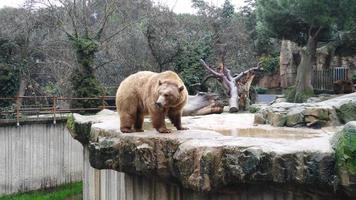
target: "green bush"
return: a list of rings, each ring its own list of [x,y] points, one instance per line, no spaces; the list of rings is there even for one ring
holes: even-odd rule
[[[211,44],[212,36],[208,35],[193,42],[188,40],[182,42],[180,53],[174,64],[175,66],[174,70],[179,73],[183,80],[190,94],[194,94],[198,90],[204,90],[203,86],[200,85],[208,73],[201,64],[199,60],[208,58],[212,53],[212,49]]]
[[[106,95],[104,89],[99,82],[94,76],[95,75],[89,75],[85,76],[78,71],[80,70],[75,70],[71,78],[74,93],[73,96],[78,97],[97,97],[102,95]],[[100,104],[101,106],[101,101],[97,99],[93,99],[89,100],[73,100],[70,105],[74,108],[97,108]]]
[[[355,156],[356,152],[356,131],[355,127],[351,124],[347,124],[339,134],[338,132],[339,137],[336,142],[335,149],[336,162],[338,170],[345,170],[349,173],[355,175],[356,175],[356,160]]]
[[[356,83],[356,74],[353,74],[351,78],[352,81],[355,85]]]
[[[302,93],[298,95],[296,95],[296,91],[295,86],[293,86],[288,88],[284,90],[283,89],[283,93],[286,98],[288,102],[298,103],[302,103],[306,101],[306,100],[312,96],[313,96],[314,92],[312,91],[305,91]]]
[[[264,56],[260,57],[259,61],[260,61],[262,68],[263,69],[265,73],[270,74],[274,74],[278,72],[279,68],[279,62],[280,60],[279,55],[270,55],[268,56]]]
[[[19,86],[19,71],[17,70],[12,66],[8,64],[0,63],[0,96],[3,97],[10,97],[15,96]],[[11,103],[15,103],[13,101],[9,100],[0,100],[0,107],[6,107],[11,105]]]
[[[258,95],[259,94],[266,94],[266,93],[268,89],[267,88],[259,87],[255,87],[255,89]]]
[[[259,107],[251,105],[249,108],[249,112],[252,113],[256,113],[261,109]]]

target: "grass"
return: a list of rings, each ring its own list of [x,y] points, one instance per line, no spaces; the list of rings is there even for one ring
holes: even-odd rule
[[[79,182],[75,183],[64,185],[57,187],[49,189],[42,190],[26,193],[10,195],[0,197],[0,200],[82,200],[82,190],[83,186],[82,182]]]

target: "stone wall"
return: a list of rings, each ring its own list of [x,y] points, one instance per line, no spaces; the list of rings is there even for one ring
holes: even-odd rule
[[[98,170],[91,167],[89,163],[89,153],[86,149],[85,153],[84,182],[84,191],[83,200],[232,200],[259,200],[263,199],[286,200],[292,200],[296,199],[301,200],[323,200],[327,199],[340,200],[344,200],[344,196],[339,196],[322,190],[318,191],[312,190],[312,192],[307,188],[288,185],[261,184],[253,185],[243,184],[215,192],[206,193],[202,192],[195,192],[191,190],[184,189],[177,184],[164,182],[153,176],[149,178],[146,177],[119,172],[112,170]]]
[[[83,149],[82,145],[71,137],[66,128],[64,122],[59,122],[55,125],[47,122],[32,124],[25,124],[18,127],[12,125],[0,127],[0,196],[20,192],[25,192],[83,180],[82,179],[83,157]]]
[[[286,40],[282,40],[281,46],[280,57],[280,74],[281,86],[282,88],[286,88],[294,84],[297,72],[297,67],[299,63],[300,58],[299,55],[299,50],[300,48],[294,43],[290,41]]]
[[[259,80],[257,85],[260,87],[265,88],[271,89],[280,88],[281,84],[281,79],[279,74],[273,74],[271,75],[265,75]]]

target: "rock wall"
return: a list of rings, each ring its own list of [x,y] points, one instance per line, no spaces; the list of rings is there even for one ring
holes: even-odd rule
[[[284,126],[293,127],[307,126],[312,127],[319,128],[323,126],[334,126],[347,123],[347,122],[356,120],[356,93],[352,93],[350,94],[344,95],[316,103],[289,103],[283,102],[279,103],[275,103],[270,106],[262,107],[255,116],[255,123],[264,123],[269,124],[280,127]]]
[[[281,87],[284,88],[294,85],[297,72],[297,67],[300,61],[299,51],[300,49],[296,44],[290,41],[286,40],[282,40],[281,46],[280,57],[280,73]]]
[[[148,131],[137,133],[124,134],[119,131],[119,121],[117,113],[104,111],[90,117],[74,114],[70,118],[68,126],[73,138],[87,138],[81,141],[85,148],[84,200],[111,199],[176,199],[180,200],[193,199],[244,199],[248,200],[271,199],[281,200],[294,199],[314,199],[318,200],[331,199],[346,199],[335,193],[339,183],[335,168],[335,155],[330,142],[333,132],[307,133],[303,137],[303,129],[296,129],[292,134],[283,129],[278,137],[271,136],[277,134],[272,127],[264,127],[270,130],[270,136],[264,135],[261,129],[265,126],[257,127],[258,134],[243,135],[242,128],[234,132],[240,132],[238,137],[232,135],[224,135],[212,130],[205,130],[209,127],[226,128],[226,124],[235,125],[239,118],[232,114],[216,115],[197,117],[184,117],[182,121],[192,130],[174,131],[170,134],[160,134],[155,131]],[[243,116],[245,127],[248,120],[246,115]],[[285,134],[291,134],[293,139],[288,139]]]
[[[232,200],[259,200],[263,199],[284,200],[290,200],[294,199],[303,200],[323,200],[327,199],[338,200],[344,200],[344,197],[327,192],[315,191],[309,192],[307,188],[277,184],[265,184],[253,185],[245,184],[227,188],[218,192],[211,192],[205,193],[188,190],[172,182],[165,182],[154,176],[150,177],[146,177],[114,171],[115,170],[98,170],[91,167],[87,156],[85,156],[84,179],[84,200]],[[85,151],[87,155],[89,152]]]
[[[24,124],[19,127],[13,126],[4,126],[0,127],[0,196],[20,192],[26,192],[73,182],[82,181],[83,154],[83,149],[81,144],[70,136],[64,122],[59,122],[55,125],[47,122],[37,124]]]
[[[272,89],[276,88],[280,88],[281,84],[281,78],[280,74],[275,74],[271,75],[265,75],[259,80],[257,85],[260,87],[265,88]]]

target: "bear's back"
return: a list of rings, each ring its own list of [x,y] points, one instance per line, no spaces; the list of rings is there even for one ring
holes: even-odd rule
[[[172,71],[166,71],[162,72],[158,74],[160,80],[161,79],[162,81],[167,80],[173,81],[175,82],[179,85],[184,85],[183,82],[177,74],[178,73],[176,73]]]

